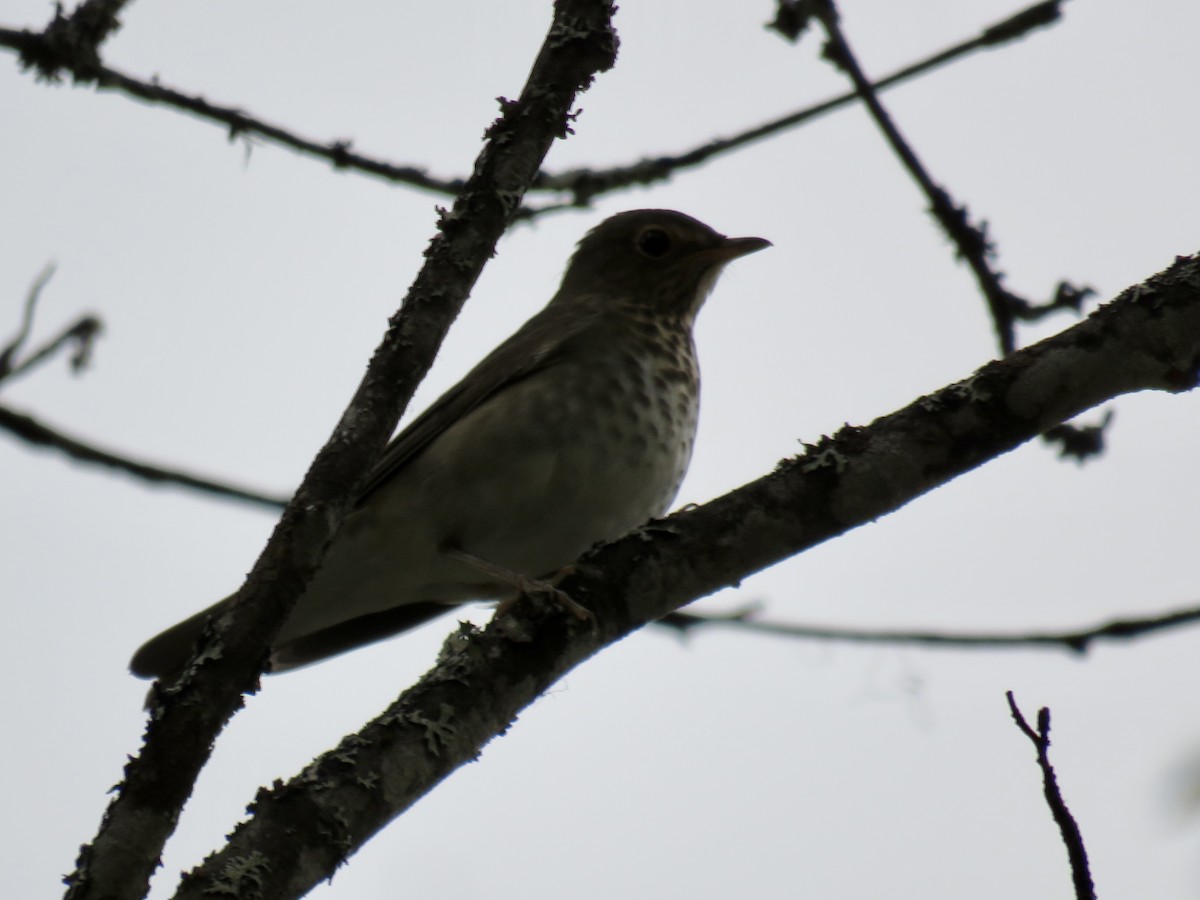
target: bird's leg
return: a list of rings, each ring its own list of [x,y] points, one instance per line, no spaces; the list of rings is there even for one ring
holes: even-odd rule
[[[596,621],[594,614],[571,598],[568,594],[556,587],[561,580],[575,571],[575,565],[569,565],[559,570],[547,579],[533,578],[475,555],[458,547],[449,546],[441,548],[444,554],[473,568],[513,588],[514,594],[500,601],[497,607],[497,616],[508,611],[522,595],[544,594],[582,620]]]

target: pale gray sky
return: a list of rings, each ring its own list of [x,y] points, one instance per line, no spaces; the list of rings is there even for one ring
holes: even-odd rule
[[[570,675],[481,756],[371,843],[313,897],[592,898],[1001,898],[1071,896],[1065,853],[1044,804],[1032,749],[1010,722],[1002,693],[1054,709],[1054,763],[1086,840],[1102,896],[1184,900],[1200,889],[1200,823],[1186,803],[1186,773],[1200,758],[1195,632],[1100,648],[1081,661],[1060,652],[974,652],[848,647],[710,632],[685,643],[651,630],[631,637]],[[4,390],[3,401],[113,449],[286,493],[329,431],[420,261],[442,199],[345,173],[272,147],[231,145],[219,128],[110,94],[37,84],[5,53],[0,179],[0,336],[15,327],[24,290],[48,259],[60,267],[42,299],[39,336],[92,309],[107,325],[91,370],[77,378],[55,364]],[[996,353],[982,299],[861,109],[851,108],[656,187],[605,198],[593,210],[550,217],[506,237],[415,403],[419,409],[550,297],[574,240],[608,213],[639,206],[677,207],[729,234],[764,235],[776,247],[731,265],[703,313],[697,335],[705,377],[700,443],[678,503],[707,501],[846,422],[862,424],[969,373]],[[10,613],[0,656],[4,719],[6,894],[24,898],[54,897],[140,739],[144,686],[124,669],[142,639],[236,588],[274,522],[266,513],[65,463],[0,436],[0,592]],[[1105,299],[1197,248],[1196,6],[1167,1],[1076,0],[1060,25],[885,94],[885,103],[939,181],[991,226],[1011,288],[1039,300],[1062,277],[1094,285]],[[714,611],[762,600],[771,619],[853,626],[1012,630],[1074,626],[1196,603],[1198,399],[1143,395],[1119,400],[1105,458],[1081,468],[1031,444],[886,518],[704,601]],[[358,150],[451,177],[468,170],[500,95],[517,95],[549,20],[549,2],[327,3],[134,2],[104,56],[111,66],[233,105],[321,140],[352,137]],[[553,148],[548,167],[604,166],[683,149],[845,90],[811,36],[796,48],[763,29],[771,4],[661,1],[621,7],[619,64],[582,97],[576,137]],[[170,846],[153,897],[169,897],[174,875],[217,847],[260,785],[291,774],[373,714],[431,664],[450,618],[401,639],[268,682],[225,733]],[[1016,11],[1015,3],[844,2],[845,30],[871,74],[884,74]],[[6,0],[0,25],[41,28],[48,3]],[[1025,344],[1070,324],[1066,316],[1020,333]]]

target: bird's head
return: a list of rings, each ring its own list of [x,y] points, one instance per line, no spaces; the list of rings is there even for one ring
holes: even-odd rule
[[[655,314],[672,315],[690,321],[701,306],[726,263],[769,246],[771,242],[757,237],[728,238],[690,216],[671,210],[644,209],[623,212],[607,218],[583,237],[569,263],[554,302],[604,302],[615,299],[643,304]]]

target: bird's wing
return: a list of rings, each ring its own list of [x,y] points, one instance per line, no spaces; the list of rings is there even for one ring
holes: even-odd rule
[[[575,313],[560,317],[558,308],[551,306],[541,311],[486,357],[460,381],[415,419],[391,441],[369,475],[359,498],[360,503],[425,449],[452,425],[470,412],[529,377],[555,365],[563,356],[565,351],[591,323],[594,317]]]

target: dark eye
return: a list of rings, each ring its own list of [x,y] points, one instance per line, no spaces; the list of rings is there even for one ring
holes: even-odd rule
[[[662,229],[652,229],[645,230],[638,238],[637,245],[639,250],[648,257],[655,258],[661,258],[671,249],[671,239]]]

